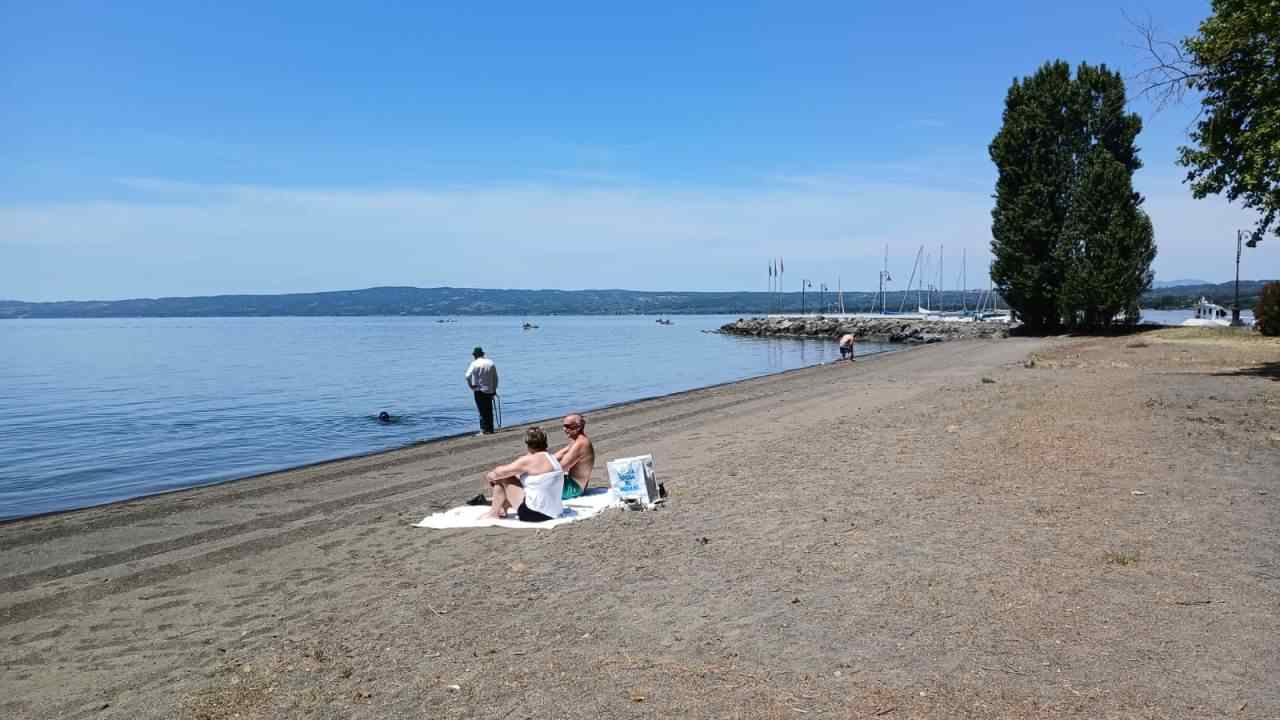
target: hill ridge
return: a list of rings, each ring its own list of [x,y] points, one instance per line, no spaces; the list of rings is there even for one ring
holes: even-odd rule
[[[756,291],[646,291],[614,289],[499,289],[451,287],[378,286],[360,289],[276,294],[232,294],[100,300],[32,302],[0,299],[0,319],[48,318],[348,316],[545,315],[672,314],[756,314],[769,312],[832,311],[835,293],[789,292],[779,295]],[[1235,293],[1233,282],[1154,289],[1143,295],[1144,307],[1185,307],[1202,295],[1220,303],[1229,303]],[[973,306],[982,290],[972,289],[962,294],[956,289],[933,295],[931,305],[954,309]],[[845,308],[850,312],[867,311],[877,293],[870,291],[845,291]],[[1240,281],[1242,305],[1251,306],[1265,281]],[[916,293],[887,292],[887,307],[914,307]]]

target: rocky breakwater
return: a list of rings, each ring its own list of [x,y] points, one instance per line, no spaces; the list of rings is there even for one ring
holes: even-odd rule
[[[845,334],[852,334],[855,338],[884,342],[923,344],[955,339],[1007,337],[1010,327],[1007,323],[989,322],[958,322],[903,318],[874,317],[836,318],[814,317],[779,317],[740,319],[721,327],[720,332],[728,334],[764,337],[809,337],[836,338]]]

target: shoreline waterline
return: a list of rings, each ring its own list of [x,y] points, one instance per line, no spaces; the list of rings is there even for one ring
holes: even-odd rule
[[[525,419],[498,429],[493,435],[476,437],[478,427],[465,431],[411,440],[402,444],[324,458],[318,460],[276,467],[258,472],[221,478],[87,504],[21,515],[0,516],[0,526],[40,519],[137,503],[188,492],[196,492],[280,475],[324,468],[328,466],[409,452],[471,438],[476,440],[475,445],[485,444],[490,440],[529,427],[560,422],[561,414],[533,419]],[[670,392],[621,400],[580,410],[589,416],[652,402],[674,400],[694,394],[827,367],[838,360],[824,360],[819,362]],[[856,355],[859,361],[902,353],[915,347],[905,344]],[[777,341],[765,338],[742,338],[748,342]],[[795,337],[783,340],[799,342]]]

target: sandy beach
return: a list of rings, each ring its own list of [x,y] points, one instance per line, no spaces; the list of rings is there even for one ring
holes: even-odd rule
[[[1280,343],[1173,328],[1126,337],[956,341],[625,405],[588,415],[601,483],[605,459],[652,452],[671,501],[657,512],[616,511],[549,531],[417,529],[410,524],[477,493],[482,472],[520,452],[521,427],[82,511],[0,524],[0,717],[13,718],[844,718],[1275,718],[1280,710]]]

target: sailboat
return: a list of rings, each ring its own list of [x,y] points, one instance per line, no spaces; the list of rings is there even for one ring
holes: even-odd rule
[[[998,306],[997,294],[994,291],[993,282],[989,279],[989,289],[983,294],[975,311],[976,320],[988,322],[1001,322],[1008,323],[1012,322],[1011,310],[1000,310]],[[985,309],[988,298],[992,304],[990,311]]]

